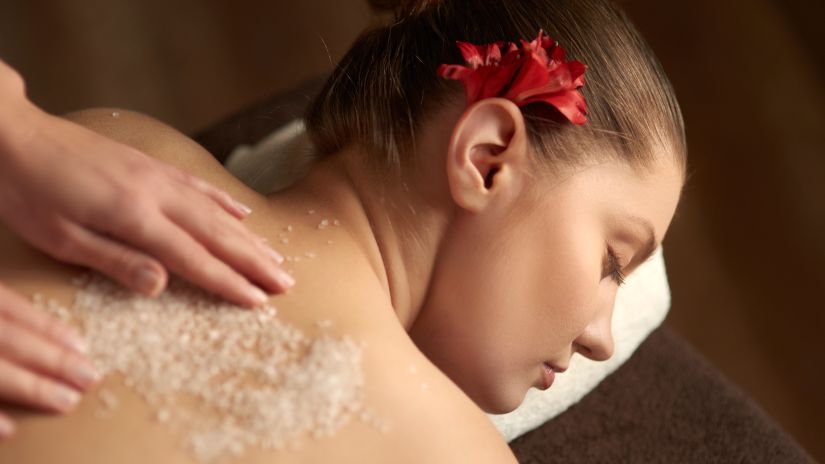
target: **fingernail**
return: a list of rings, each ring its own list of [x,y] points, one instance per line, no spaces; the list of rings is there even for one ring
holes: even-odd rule
[[[161,283],[161,277],[155,269],[148,267],[142,267],[137,274],[135,284],[140,292],[142,293],[154,295],[157,291]]]
[[[52,400],[54,405],[61,411],[67,411],[76,405],[80,399],[80,395],[77,391],[61,385],[56,385],[52,394]]]
[[[264,244],[263,246],[268,255],[273,259],[279,264],[283,263],[284,259],[283,256],[282,256],[273,249],[267,245]]]
[[[252,211],[252,209],[244,204],[238,201],[233,199],[233,202],[236,208],[245,215],[249,215]]]
[[[5,438],[13,434],[15,429],[14,424],[10,421],[4,417],[0,417],[0,438]]]
[[[295,279],[283,269],[278,269],[276,276],[279,281],[286,287],[292,287],[295,283]]]
[[[254,303],[259,304],[265,303],[268,299],[267,294],[260,289],[254,286],[250,286],[247,291],[247,295],[252,299]]]
[[[73,332],[70,332],[63,336],[63,342],[65,346],[78,352],[82,354],[88,354],[89,348],[87,342],[80,336]]]
[[[72,370],[72,375],[73,379],[79,387],[85,388],[99,381],[101,377],[100,373],[92,366],[89,364],[84,362],[81,363]]]

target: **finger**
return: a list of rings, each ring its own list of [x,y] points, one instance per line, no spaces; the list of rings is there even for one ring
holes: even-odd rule
[[[84,339],[72,328],[58,319],[35,307],[28,300],[0,284],[0,322],[6,320],[15,323],[77,352],[83,354],[88,353],[88,348]]]
[[[74,389],[43,376],[16,365],[0,357],[0,399],[12,403],[55,412],[67,412],[73,409],[80,400],[80,394]]]
[[[100,375],[92,364],[75,351],[68,349],[40,336],[24,327],[3,319],[0,323],[0,353],[4,359],[18,365],[50,376],[56,379],[83,389],[87,388],[100,380]]]
[[[243,219],[253,211],[248,206],[232,198],[231,195],[199,177],[170,165],[164,164],[169,174],[184,184],[200,192],[205,194],[225,210],[239,219]]]
[[[0,443],[13,435],[15,431],[15,427],[13,422],[10,417],[6,415],[0,410]]]
[[[67,223],[64,231],[71,236],[74,244],[63,258],[73,263],[89,267],[105,274],[128,288],[148,296],[156,296],[164,290],[167,284],[168,276],[166,270],[159,261],[141,252],[126,244],[121,243],[74,223]]]
[[[119,231],[119,236],[123,237],[133,245],[156,257],[171,271],[194,284],[241,305],[254,306],[264,303],[268,296],[260,289],[252,284],[243,276],[209,253],[207,249],[166,217],[160,216],[153,219],[144,221],[146,225]]]
[[[216,211],[217,214],[205,214],[203,210],[188,204],[181,205],[177,204],[169,206],[167,213],[170,219],[205,247],[212,255],[221,260],[251,280],[262,285],[266,289],[273,292],[284,292],[294,284],[294,279],[278,266],[276,258],[281,256],[263,243],[260,238],[251,233],[242,223],[233,220],[221,211]]]

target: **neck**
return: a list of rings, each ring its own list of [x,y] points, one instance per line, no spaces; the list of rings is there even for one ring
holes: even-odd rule
[[[308,196],[331,208],[346,228],[359,250],[365,255],[377,277],[388,294],[397,317],[405,330],[409,330],[417,316],[426,296],[440,241],[449,219],[450,211],[433,206],[439,202],[421,197],[418,186],[412,186],[402,181],[388,182],[373,178],[362,166],[365,155],[354,148],[327,157],[315,163],[306,178],[287,191],[290,196]]]

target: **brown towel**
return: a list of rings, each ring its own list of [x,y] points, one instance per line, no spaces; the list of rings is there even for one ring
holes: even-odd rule
[[[569,410],[510,443],[521,463],[805,463],[816,462],[781,427],[737,387],[728,380],[683,339],[665,327],[660,327],[643,343],[626,363]]]

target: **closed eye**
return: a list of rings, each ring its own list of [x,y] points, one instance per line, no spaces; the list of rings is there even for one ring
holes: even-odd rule
[[[620,287],[625,283],[626,276],[622,273],[622,268],[619,262],[619,257],[614,251],[611,247],[608,247],[608,260],[610,273],[613,280],[617,282]]]

